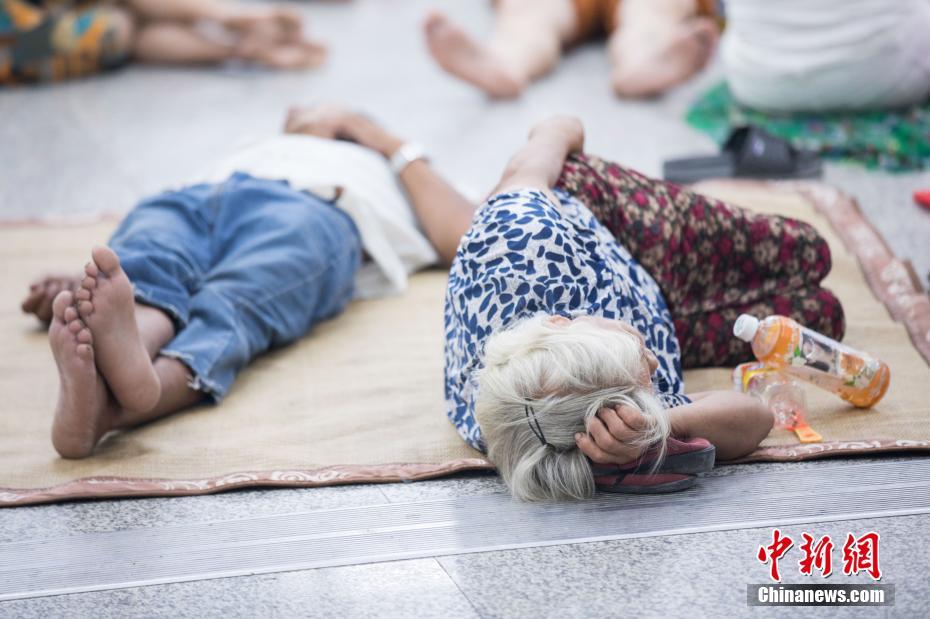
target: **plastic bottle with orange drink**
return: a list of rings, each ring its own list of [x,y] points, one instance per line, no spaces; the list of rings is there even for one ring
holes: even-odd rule
[[[736,390],[750,395],[761,401],[774,415],[775,425],[794,432],[802,443],[813,443],[822,441],[821,435],[811,428],[806,419],[807,403],[803,387],[800,383],[789,376],[760,362],[751,362],[738,365],[733,372],[733,383]]]
[[[865,353],[855,350],[821,334],[802,326],[790,318],[778,315],[770,316],[762,320],[743,313],[734,324],[734,335],[750,343],[757,359],[766,365],[830,391],[855,406],[865,408],[873,406],[885,395],[890,382],[890,371],[887,365]]]

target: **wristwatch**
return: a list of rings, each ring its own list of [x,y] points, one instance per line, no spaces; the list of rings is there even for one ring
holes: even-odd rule
[[[415,142],[404,142],[394,153],[390,158],[389,162],[395,173],[399,175],[411,163],[420,159],[427,160],[425,148],[422,144]]]

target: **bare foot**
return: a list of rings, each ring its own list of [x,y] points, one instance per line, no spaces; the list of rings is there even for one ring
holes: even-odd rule
[[[326,57],[326,49],[323,45],[304,39],[293,41],[273,41],[259,36],[244,35],[237,46],[237,56],[243,59],[259,63],[271,68],[289,70],[314,68],[322,64]]]
[[[259,63],[272,68],[289,70],[312,68],[325,62],[326,50],[325,46],[305,38],[302,29],[302,20],[299,13],[288,7],[243,7],[222,22],[224,26],[239,36],[236,52],[239,58]]]
[[[463,31],[452,23],[441,13],[431,13],[425,22],[424,27],[428,47],[431,54],[440,66],[447,72],[476,86],[494,98],[512,98],[518,96],[525,88],[526,80],[503,67],[501,61],[486,47],[477,43]]]
[[[106,385],[98,374],[95,364],[92,333],[80,319],[77,311],[73,306],[73,293],[67,291],[59,293],[54,301],[53,316],[49,331],[49,341],[58,369],[60,380],[60,388],[52,430],[52,444],[61,456],[67,458],[82,458],[90,455],[98,441],[109,429],[109,418],[112,412]]]
[[[289,7],[266,7],[248,6],[237,8],[227,17],[221,21],[222,25],[231,31],[241,35],[247,35],[260,36],[271,41],[286,41],[297,42],[301,37],[302,25],[302,19],[299,13]]]
[[[665,36],[656,36],[665,43],[644,41],[638,36],[633,40],[628,34],[621,35],[616,44],[612,46],[611,53],[616,59],[612,79],[613,88],[618,96],[635,98],[656,96],[685,81],[704,67],[714,51],[719,34],[716,24],[709,18],[693,18]]]
[[[126,409],[135,412],[146,412],[154,408],[159,399],[161,388],[150,357],[143,342],[136,322],[134,294],[130,281],[120,266],[118,256],[109,247],[95,247],[92,251],[92,261],[85,266],[86,276],[75,296],[80,317],[93,333],[96,365],[119,404]]]
[[[34,315],[43,323],[47,325],[51,322],[53,316],[52,307],[55,297],[62,291],[75,291],[80,285],[81,277],[61,274],[48,274],[39,277],[30,284],[29,295],[21,302],[21,308],[24,313]]]

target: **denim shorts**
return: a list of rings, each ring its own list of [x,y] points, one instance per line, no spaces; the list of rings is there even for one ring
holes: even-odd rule
[[[338,314],[352,298],[355,275],[361,260],[361,240],[352,219],[332,203],[308,193],[295,190],[284,181],[260,179],[236,172],[224,183],[197,185],[166,192],[142,202],[125,218],[109,242],[134,286],[137,302],[161,309],[174,320],[176,335],[159,354],[181,360],[192,372],[191,387],[204,392],[218,402],[225,396],[239,371],[262,352],[294,342],[320,321]]]

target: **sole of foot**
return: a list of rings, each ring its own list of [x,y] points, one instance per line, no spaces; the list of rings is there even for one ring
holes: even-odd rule
[[[525,88],[525,82],[501,66],[500,60],[485,47],[480,45],[443,15],[435,12],[428,16],[424,24],[424,30],[429,51],[438,64],[447,72],[477,87],[493,98],[513,98],[519,96]]]
[[[120,266],[118,256],[109,247],[95,247],[92,252],[92,261],[85,266],[86,276],[75,295],[79,316],[93,334],[96,365],[117,401],[125,409],[136,412],[146,412],[155,407],[160,396],[160,383],[139,331],[135,315],[135,300],[131,282]]]
[[[52,443],[58,453],[64,458],[82,458],[91,454],[98,441],[108,429],[109,404],[107,389],[96,368],[92,333],[80,319],[74,304],[74,296],[69,290],[58,294],[54,300],[53,317],[49,329],[49,342],[58,369],[60,381],[59,393],[52,429]]]
[[[618,53],[621,59],[630,57],[638,59],[631,62],[621,62],[612,74],[612,86],[617,96],[629,98],[645,98],[659,96],[667,90],[685,81],[703,68],[711,58],[719,37],[718,29],[714,21],[708,18],[695,18],[668,35],[668,40],[661,50],[651,55],[643,55],[649,48],[646,43],[636,44],[632,41],[619,47]],[[624,47],[632,48],[628,54],[624,53]]]

